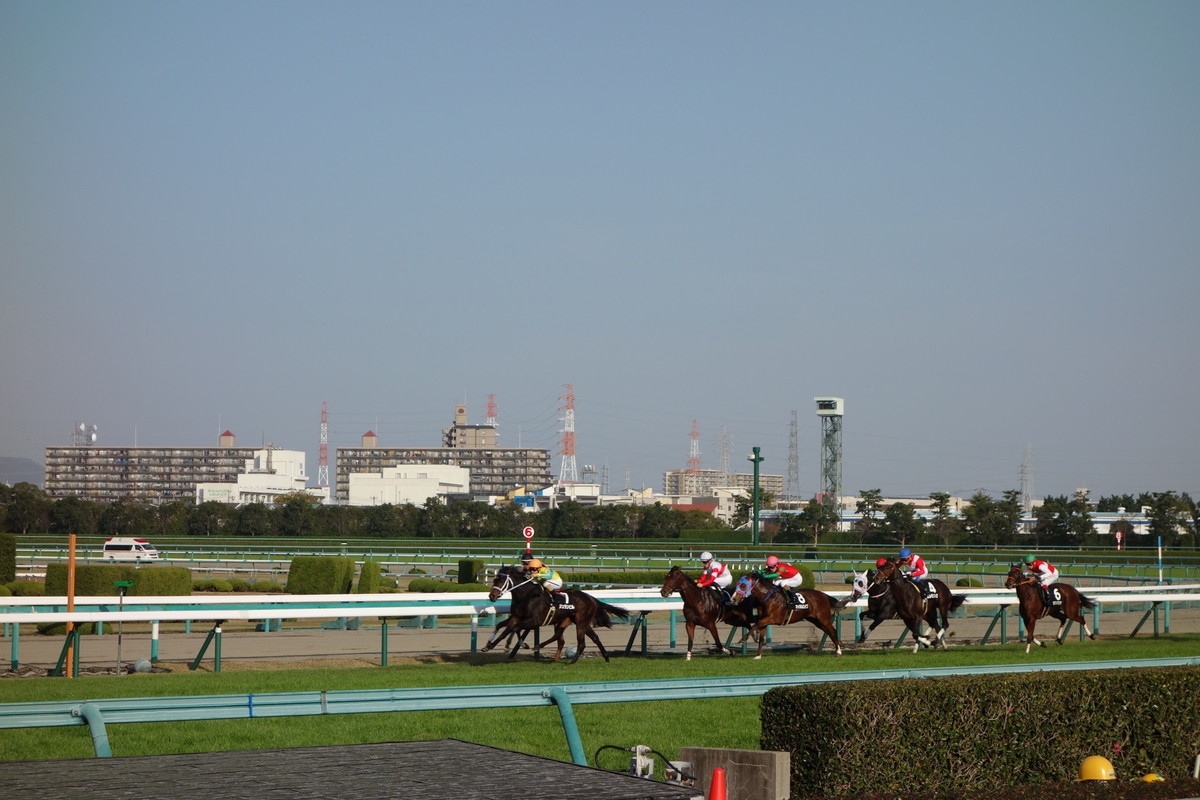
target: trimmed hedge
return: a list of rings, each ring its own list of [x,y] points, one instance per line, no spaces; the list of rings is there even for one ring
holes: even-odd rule
[[[16,580],[16,547],[17,541],[14,535],[0,533],[0,584],[6,584]]]
[[[286,591],[293,594],[343,594],[350,593],[355,575],[356,563],[352,558],[340,556],[298,556],[291,559],[286,586]]]
[[[372,594],[381,592],[383,587],[383,566],[377,562],[368,559],[363,561],[359,570],[358,581],[354,589],[355,593]]]
[[[127,596],[166,596],[189,595],[192,591],[192,579],[190,570],[185,567],[153,566],[136,566],[132,564],[78,564],[75,570],[75,594],[79,596],[117,596],[115,581],[130,581],[133,585],[126,591]],[[46,594],[50,596],[63,596],[67,594],[67,563],[52,563],[47,565],[45,584]]]
[[[490,584],[466,584],[434,578],[416,578],[410,582],[407,591],[427,593],[450,592],[456,593],[479,592],[486,592],[490,590]]]
[[[1101,753],[1112,760],[1118,776],[1125,780],[1152,771],[1170,777],[1183,777],[1200,747],[1200,667],[1182,667],[968,676],[782,687],[767,691],[762,701],[762,749],[790,751],[792,797],[851,798],[896,792],[914,796],[960,793],[981,796],[1012,785],[1029,785],[1034,793],[1046,781],[1070,783],[1084,757]]]
[[[458,564],[457,575],[459,583],[468,584],[480,583],[485,577],[485,563],[484,559],[470,558],[458,560]]]

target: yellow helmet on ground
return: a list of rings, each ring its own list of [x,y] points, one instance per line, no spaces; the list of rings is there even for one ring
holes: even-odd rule
[[[1089,756],[1080,765],[1077,782],[1088,781],[1116,780],[1115,771],[1111,762],[1103,756]]]
[[[543,562],[536,558],[529,560],[527,567],[530,569],[540,569],[545,566]]]
[[[1164,777],[1156,773],[1148,773],[1139,779],[1144,782],[1160,782],[1165,781]]]

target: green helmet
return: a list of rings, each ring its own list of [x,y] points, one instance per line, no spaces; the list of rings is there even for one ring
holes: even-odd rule
[[[1037,560],[1033,554],[1028,554],[1024,556],[1024,563],[1031,564]]]

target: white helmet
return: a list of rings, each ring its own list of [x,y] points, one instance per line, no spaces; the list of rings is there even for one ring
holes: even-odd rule
[[[713,553],[706,551],[701,554],[700,559],[703,562],[707,562],[713,560]]]

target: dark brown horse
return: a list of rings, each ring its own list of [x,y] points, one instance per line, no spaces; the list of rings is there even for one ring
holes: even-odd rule
[[[717,624],[722,622],[735,627],[749,628],[753,623],[753,615],[740,608],[728,606],[717,592],[701,586],[678,566],[672,566],[667,574],[660,592],[664,599],[677,591],[683,600],[685,624],[688,639],[686,659],[691,660],[695,630],[698,625],[709,631],[719,652],[730,655],[730,650],[724,646],[718,633]]]
[[[1093,601],[1083,595],[1071,585],[1056,582],[1048,587],[1049,603],[1044,596],[1037,577],[1026,577],[1020,564],[1013,564],[1005,580],[1005,588],[1016,589],[1019,605],[1019,610],[1027,632],[1026,641],[1026,655],[1030,652],[1033,642],[1044,648],[1045,644],[1034,637],[1034,627],[1037,620],[1049,616],[1059,620],[1060,626],[1055,638],[1059,645],[1063,644],[1065,627],[1069,619],[1081,625],[1090,639],[1095,639],[1097,634],[1090,630],[1080,609],[1091,609],[1094,605]]]
[[[821,591],[805,589],[794,590],[798,603],[794,606],[790,604],[785,594],[759,573],[754,572],[739,579],[734,596],[734,603],[740,604],[748,600],[756,600],[760,607],[750,631],[758,640],[758,648],[755,660],[761,659],[766,627],[773,625],[784,625],[803,620],[812,624],[828,635],[835,645],[835,655],[842,656],[842,649],[833,620],[833,610],[841,607],[841,601]]]
[[[886,559],[877,569],[872,580],[872,586],[886,587],[894,602],[895,616],[903,620],[914,637],[913,653],[922,645],[930,647],[939,645],[945,649],[945,637],[949,624],[948,614],[959,608],[965,601],[965,595],[953,595],[944,582],[936,579],[925,579],[923,587],[906,578],[895,561]],[[935,633],[931,642],[922,633],[922,621]]]
[[[842,602],[843,606],[852,604],[865,595],[868,599],[867,609],[859,614],[859,620],[872,620],[871,625],[862,631],[856,641],[861,644],[866,641],[870,633],[884,621],[897,618],[894,598],[887,583],[878,586],[871,584],[875,573],[872,569],[859,573],[854,573],[852,593]]]
[[[483,651],[489,651],[501,641],[515,634],[522,640],[529,631],[545,625],[553,625],[554,636],[537,646],[535,650],[557,641],[558,646],[553,661],[559,661],[565,646],[564,632],[571,624],[575,624],[577,632],[577,648],[571,663],[577,661],[583,652],[589,637],[596,645],[607,662],[609,655],[595,632],[596,627],[612,628],[611,616],[628,618],[629,612],[622,608],[605,603],[580,590],[564,591],[567,602],[554,607],[541,587],[526,577],[521,567],[513,566],[499,569],[489,592],[489,600],[495,602],[506,593],[511,594],[510,616],[497,625]],[[520,645],[520,640],[509,657],[514,657]]]

